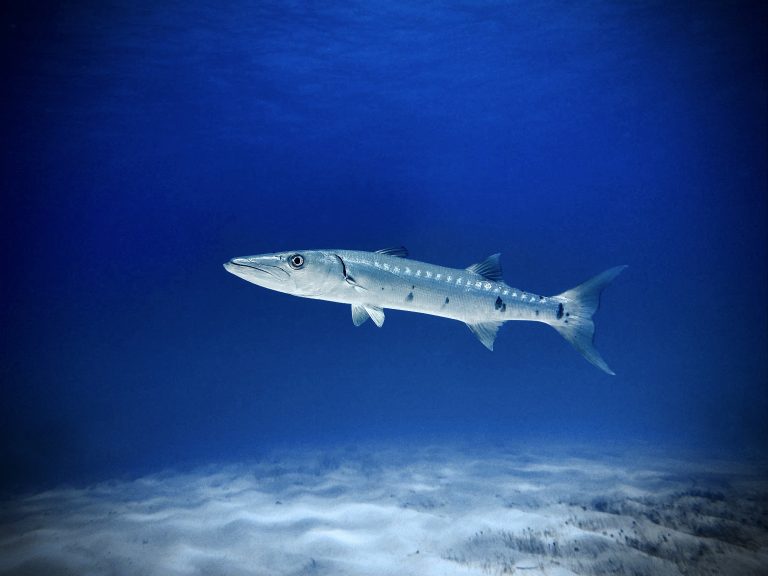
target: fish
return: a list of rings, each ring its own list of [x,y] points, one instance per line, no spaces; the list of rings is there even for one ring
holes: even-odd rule
[[[378,328],[384,324],[386,309],[420,313],[464,322],[483,345],[492,351],[499,327],[507,321],[534,321],[550,325],[592,364],[608,374],[615,375],[594,346],[594,323],[591,316],[597,311],[602,290],[625,269],[624,265],[611,268],[576,287],[554,296],[545,296],[512,287],[503,282],[500,254],[495,254],[462,270],[412,260],[404,246],[373,251],[337,250],[301,250],[232,258],[224,266],[227,271],[249,282],[268,289],[301,297],[350,305],[354,326],[360,326],[370,318]]]

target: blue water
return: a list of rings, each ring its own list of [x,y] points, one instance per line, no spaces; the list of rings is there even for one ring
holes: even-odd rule
[[[768,275],[766,12],[761,3],[559,2],[243,2],[191,2],[9,2],[2,7],[0,276],[0,488],[14,490],[136,476],[170,468],[254,458],[272,449],[310,449],[372,441],[387,444],[465,442],[481,447],[512,441],[535,447],[573,441],[595,446],[640,445],[699,454],[765,458],[768,453]],[[458,322],[390,310],[383,328],[352,326],[349,307],[272,293],[227,274],[221,264],[234,256],[303,248],[375,249],[404,244],[414,259],[462,268],[501,251],[506,282],[542,294],[557,294],[614,265],[631,266],[605,291],[597,317],[596,345],[617,375],[613,378],[592,367],[548,326],[515,322],[503,327],[491,354]]]

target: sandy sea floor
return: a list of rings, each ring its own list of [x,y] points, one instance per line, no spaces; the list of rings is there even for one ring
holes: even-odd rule
[[[764,465],[640,456],[631,451],[602,454],[583,450],[535,451],[498,448],[478,454],[470,448],[377,447],[299,453],[287,451],[247,464],[210,467],[182,473],[169,472],[128,481],[114,481],[83,488],[63,488],[11,499],[0,503],[0,574],[29,575],[208,575],[482,575],[723,574],[744,575],[768,573],[768,481]]]

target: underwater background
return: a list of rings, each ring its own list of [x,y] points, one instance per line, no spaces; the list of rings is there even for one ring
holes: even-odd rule
[[[631,459],[637,450],[699,462],[723,459],[748,467],[764,504],[768,439],[768,183],[766,8],[761,2],[190,2],[4,2],[2,12],[0,277],[0,490],[11,509],[18,495],[205,467],[240,465],[277,452],[312,459],[352,446],[377,446],[386,453],[459,445],[474,457],[510,444],[536,455],[574,445]],[[461,269],[501,251],[505,282],[543,295],[559,293],[614,265],[630,266],[604,293],[596,321],[596,345],[617,376],[608,376],[582,359],[552,328],[528,322],[504,325],[491,354],[459,322],[390,310],[383,328],[353,326],[349,307],[269,292],[227,274],[221,264],[236,256],[305,248],[380,249],[401,244],[418,260]],[[325,573],[315,557],[300,570],[270,573]]]

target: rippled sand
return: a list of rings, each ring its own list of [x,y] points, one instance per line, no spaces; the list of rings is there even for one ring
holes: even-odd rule
[[[230,575],[475,575],[502,574],[546,575],[649,574],[765,574],[768,568],[768,481],[765,468],[740,464],[588,454],[565,450],[545,456],[527,451],[498,449],[477,454],[470,449],[404,447],[399,449],[378,447],[278,455],[253,463],[200,470],[190,473],[166,473],[131,481],[112,482],[79,489],[58,489],[3,502],[0,511],[0,574],[157,575],[217,574]]]

